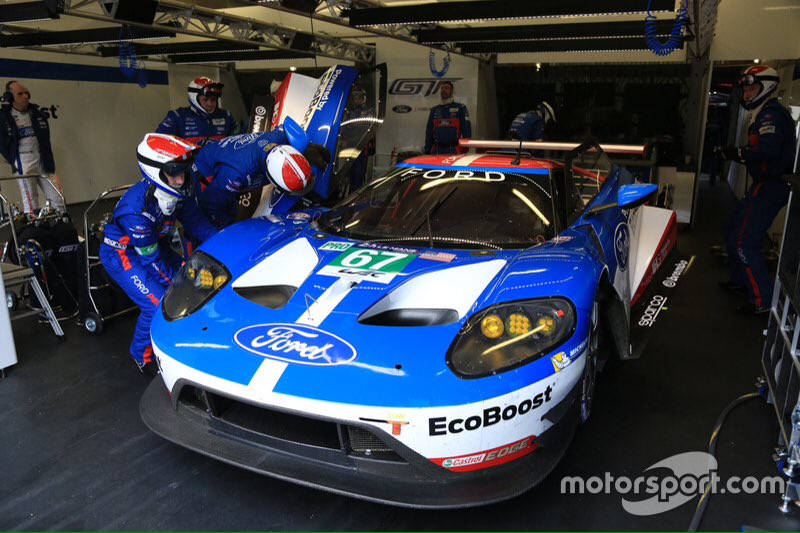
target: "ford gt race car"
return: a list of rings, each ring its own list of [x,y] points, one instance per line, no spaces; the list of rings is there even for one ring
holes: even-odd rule
[[[578,425],[590,415],[597,370],[606,356],[629,358],[640,355],[631,329],[631,304],[639,301],[676,242],[674,212],[644,205],[657,186],[635,183],[629,171],[611,164],[597,145],[577,148],[561,163],[517,153],[420,156],[398,164],[381,177],[329,208],[313,208],[247,220],[227,228],[201,246],[175,277],[152,324],[153,349],[161,371],[143,396],[139,410],[148,427],[168,440],[219,460],[270,476],[358,498],[410,507],[449,508],[484,504],[510,498],[534,486],[556,466]]]

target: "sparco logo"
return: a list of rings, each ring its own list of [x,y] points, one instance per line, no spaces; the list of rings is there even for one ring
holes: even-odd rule
[[[246,350],[268,358],[293,363],[320,366],[329,366],[347,364],[356,359],[357,353],[353,346],[342,339],[330,333],[308,326],[296,324],[262,324],[243,328],[235,333],[234,340],[238,345]]]
[[[662,281],[662,284],[666,287],[670,288],[674,288],[679,280],[680,277],[688,265],[688,262],[685,260],[681,260],[676,264],[672,274]]]
[[[667,297],[660,295],[654,295],[639,321],[639,326],[650,327],[654,324],[658,315],[663,308],[667,300]]]
[[[495,406],[484,409],[482,414],[470,416],[464,419],[456,418],[448,420],[447,417],[437,417],[429,419],[429,435],[435,436],[459,433],[465,430],[470,431],[493,425],[501,421],[508,421],[519,415],[524,415],[540,407],[551,400],[552,385],[548,385],[545,391],[537,394],[533,398],[525,399],[517,405],[513,404],[503,407]]]
[[[414,96],[429,96],[437,93],[442,83],[447,82],[453,82],[462,78],[430,79],[432,78],[413,78],[411,79],[397,79],[392,82],[388,92],[393,95]]]

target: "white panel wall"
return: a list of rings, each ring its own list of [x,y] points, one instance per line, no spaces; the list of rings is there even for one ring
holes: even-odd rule
[[[800,0],[725,0],[720,2],[715,36],[711,48],[711,59],[715,61],[760,59],[775,60],[800,58]]]
[[[138,181],[140,176],[135,156],[137,146],[145,133],[154,131],[170,107],[168,85],[148,84],[144,89],[135,83],[129,83],[76,81],[72,79],[54,79],[54,69],[48,69],[47,62],[101,66],[119,69],[117,60],[52,53],[39,53],[19,50],[1,50],[0,59],[27,60],[32,73],[30,78],[3,71],[2,85],[11,79],[17,79],[26,85],[31,92],[31,101],[43,107],[55,107],[57,117],[50,120],[51,134],[57,173],[63,186],[67,204],[91,200],[110,187]],[[2,191],[14,201],[19,201],[18,187],[6,185]],[[0,156],[0,175],[10,175],[11,169]],[[148,68],[160,68],[159,64],[148,64]]]
[[[397,151],[423,151],[426,125],[431,107],[440,103],[441,99],[438,90],[438,78],[432,74],[429,64],[429,48],[409,43],[387,39],[377,39],[376,63],[387,63],[389,89],[385,121],[379,131],[376,142],[376,171],[388,167],[390,153],[394,147]],[[478,101],[479,74],[478,61],[458,55],[452,55],[449,69],[442,79],[454,79],[454,100],[465,104],[469,111],[474,139],[483,137],[483,110]],[[436,68],[441,70],[443,63],[443,52],[436,51]]]

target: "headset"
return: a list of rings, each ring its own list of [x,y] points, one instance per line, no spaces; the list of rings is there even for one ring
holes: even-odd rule
[[[12,80],[7,82],[5,86],[5,90],[2,96],[2,102],[9,104],[13,104],[14,100],[14,96],[10,89],[10,85],[16,82],[16,80]]]

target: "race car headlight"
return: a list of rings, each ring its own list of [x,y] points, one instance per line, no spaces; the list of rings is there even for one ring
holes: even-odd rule
[[[538,359],[568,339],[574,331],[575,317],[573,306],[566,299],[554,298],[498,305],[490,308],[471,318],[459,334],[448,353],[447,361],[452,370],[462,378],[475,378],[494,374],[514,368]]]
[[[164,315],[168,320],[173,321],[190,315],[199,309],[228,283],[231,277],[229,271],[219,262],[205,253],[199,251],[194,254],[178,272],[166,292],[162,304],[162,308]]]

